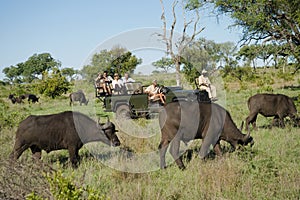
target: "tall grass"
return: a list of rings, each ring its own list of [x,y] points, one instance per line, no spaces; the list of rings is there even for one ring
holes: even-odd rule
[[[54,100],[42,97],[40,103],[34,104],[12,105],[6,97],[2,97],[3,104],[7,106],[6,114],[17,113],[15,125],[2,127],[0,134],[0,199],[12,198],[17,199],[40,197],[51,199],[61,198],[53,193],[53,188],[64,190],[68,187],[74,187],[72,195],[78,195],[78,199],[94,199],[88,194],[94,194],[95,198],[110,199],[227,199],[300,199],[300,132],[298,127],[293,127],[288,121],[285,129],[270,127],[271,119],[259,116],[257,122],[259,131],[250,131],[256,143],[251,147],[242,148],[232,152],[226,143],[222,142],[223,151],[224,155],[220,158],[212,158],[204,161],[199,159],[197,153],[202,141],[194,141],[186,147],[182,143],[182,151],[186,148],[190,149],[183,154],[184,162],[187,168],[183,171],[179,170],[168,153],[168,168],[164,170],[159,170],[159,156],[157,150],[160,139],[160,131],[156,119],[147,120],[141,119],[127,123],[115,120],[114,114],[103,112],[102,103],[94,99],[94,91],[88,85],[80,84],[85,90],[90,101],[89,106],[69,106],[68,94],[58,99]],[[49,153],[43,152],[41,161],[32,161],[31,153],[28,149],[16,163],[11,163],[8,158],[13,147],[15,133],[18,123],[30,114],[47,114],[60,112],[65,110],[75,110],[86,114],[97,120],[105,121],[107,114],[118,126],[119,132],[117,133],[122,143],[121,147],[112,148],[99,143],[93,143],[86,145],[80,150],[81,162],[77,169],[72,168],[68,159],[68,152],[64,150]],[[247,117],[248,111],[246,102],[248,97],[256,93],[258,89],[252,88],[244,91],[227,90],[225,107],[230,113],[238,126]],[[291,96],[299,96],[299,90],[275,88],[273,92],[287,94]],[[81,89],[75,85],[74,90]],[[298,103],[296,108],[300,110]]]

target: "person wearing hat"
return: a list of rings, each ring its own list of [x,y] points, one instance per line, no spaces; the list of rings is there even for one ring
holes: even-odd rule
[[[203,69],[200,76],[199,77],[199,88],[200,90],[204,90],[208,92],[209,98],[213,101],[217,100],[216,93],[216,87],[212,85],[211,84],[211,83],[207,75],[208,75],[208,72],[204,69]]]
[[[146,88],[145,93],[147,93],[149,97],[149,99],[154,101],[159,100],[164,104],[165,104],[165,98],[164,94],[163,94],[159,92],[159,88],[157,82],[157,80],[153,80],[151,85]]]

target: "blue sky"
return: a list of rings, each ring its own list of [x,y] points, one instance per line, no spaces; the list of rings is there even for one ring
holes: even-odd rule
[[[4,78],[2,72],[3,68],[25,61],[32,55],[47,52],[62,63],[62,67],[73,67],[80,70],[87,58],[95,48],[108,39],[125,32],[137,29],[152,27],[160,28],[162,26],[161,15],[161,6],[159,0],[111,0],[107,1],[93,0],[2,0],[0,3],[0,25],[1,29],[0,38],[0,79]],[[240,39],[238,30],[228,30],[226,27],[232,23],[227,17],[221,17],[218,24],[216,18],[208,17],[209,11],[205,9],[199,25],[206,28],[199,36],[217,42],[225,42],[229,41],[236,42]],[[166,0],[166,8],[170,4],[171,0]],[[169,12],[167,8],[167,19]],[[122,46],[124,44],[114,44]]]

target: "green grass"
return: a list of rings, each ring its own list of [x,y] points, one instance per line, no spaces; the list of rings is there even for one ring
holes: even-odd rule
[[[167,156],[169,167],[164,170],[159,170],[159,159],[157,149],[160,139],[160,131],[158,127],[157,119],[148,120],[140,119],[128,124],[116,121],[113,114],[103,112],[101,103],[95,100],[93,89],[84,84],[77,84],[74,88],[84,87],[90,102],[88,106],[69,106],[68,94],[55,100],[42,97],[39,104],[12,105],[5,95],[1,96],[2,100],[8,107],[4,114],[8,116],[13,115],[15,125],[11,127],[2,127],[0,134],[0,200],[10,197],[19,199],[33,193],[48,199],[55,198],[51,189],[51,185],[47,179],[47,173],[52,178],[56,177],[62,184],[71,182],[78,189],[75,193],[87,187],[100,193],[104,199],[233,199],[300,199],[300,129],[287,123],[286,128],[268,127],[272,119],[259,116],[257,121],[258,131],[250,131],[256,143],[252,148],[248,147],[231,152],[228,151],[228,144],[222,142],[224,154],[221,158],[210,159],[203,161],[199,159],[196,153],[202,141],[196,141],[189,144],[188,149],[193,150],[190,159],[184,155],[184,162],[187,168],[183,172],[177,168],[169,154]],[[81,162],[77,169],[73,169],[68,160],[68,152],[64,150],[49,153],[43,152],[41,162],[32,161],[30,150],[26,151],[16,163],[10,163],[8,157],[13,147],[15,131],[19,122],[30,114],[40,115],[60,112],[66,110],[74,110],[82,112],[97,120],[99,116],[102,122],[107,114],[118,126],[119,132],[117,133],[122,143],[121,147],[111,148],[99,143],[93,143],[86,145],[80,150]],[[246,101],[249,97],[257,92],[256,87],[243,91],[227,90],[224,106],[230,112],[238,127],[247,116],[248,112]],[[298,90],[275,88],[273,93],[282,93],[292,96],[300,95]],[[88,199],[86,192],[80,199]],[[57,177],[57,172],[61,172],[62,176],[66,178]],[[7,94],[6,88],[0,88],[5,92],[1,94]],[[300,110],[299,103],[296,108]]]

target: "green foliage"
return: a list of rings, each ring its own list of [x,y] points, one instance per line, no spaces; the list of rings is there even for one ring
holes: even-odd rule
[[[256,78],[255,74],[253,72],[251,67],[242,67],[238,66],[238,67],[225,66],[225,68],[221,70],[222,76],[224,78],[228,77],[227,78],[229,79],[234,78],[234,80],[240,80],[238,81],[249,80],[255,80]]]
[[[74,80],[74,75],[78,74],[78,70],[76,70],[72,68],[64,68],[61,70],[61,74],[64,76],[69,78],[71,82],[72,81]]]
[[[232,0],[225,1],[221,0],[216,0],[214,2],[217,9],[222,13],[228,14],[235,20],[234,24],[242,28],[243,35],[242,40],[248,43],[252,41],[272,43],[281,46],[285,46],[287,55],[294,57],[299,63],[300,57],[299,49],[300,43],[299,27],[300,23],[299,18],[300,8],[298,5],[300,1],[280,0],[275,0],[271,1],[267,0],[258,0],[253,3],[252,1]],[[298,65],[296,69],[300,68]]]
[[[58,68],[61,65],[59,61],[57,61],[48,53],[44,53],[40,54],[35,54],[28,59],[22,66],[23,67],[23,71],[22,75],[24,76],[24,81],[29,83],[36,79],[38,75],[42,75],[43,72],[48,71],[54,68],[54,67]]]
[[[39,196],[39,195],[34,192],[31,193],[27,195],[26,196],[26,200],[43,200],[45,199]]]
[[[73,178],[74,174],[71,176],[67,177],[63,176],[63,173],[60,169],[52,174],[47,173],[46,177],[48,181],[50,186],[50,190],[55,199],[74,199],[78,200],[82,199],[89,200],[102,200],[107,199],[105,195],[101,194],[101,191],[97,191],[92,188],[88,186],[78,186],[73,183],[74,182]]]
[[[54,98],[63,94],[67,92],[70,88],[71,84],[66,79],[66,77],[62,76],[61,71],[56,68],[55,70],[54,68],[52,74],[47,73],[49,72],[44,72],[43,76],[44,76],[43,80],[37,83],[36,85],[39,92],[44,95],[48,97]]]
[[[277,77],[283,79],[284,81],[288,81],[293,80],[294,76],[293,74],[289,73],[283,73],[279,71],[277,74]]]
[[[20,108],[22,112],[18,111],[10,111],[9,109],[9,105],[1,99],[0,100],[0,131],[2,127],[3,128],[12,128],[17,126],[19,122],[25,118],[28,114],[28,111],[25,109]]]
[[[88,65],[84,66],[82,70],[80,72],[83,77],[90,82],[94,82],[94,80],[99,72],[101,73],[104,71],[108,71],[109,75],[111,75],[114,73],[118,73],[122,75],[126,72],[128,72],[132,73],[136,67],[136,66],[142,62],[142,60],[138,58],[124,48],[119,47],[115,47],[109,51],[105,50],[103,50],[99,53],[94,54],[92,60],[92,62]]]
[[[194,67],[192,63],[186,63],[188,62],[184,63],[183,69],[182,71],[184,74],[185,79],[191,84],[193,85],[195,84],[195,80],[200,74],[198,70]]]
[[[52,57],[49,53],[44,53],[40,54],[35,54],[32,56],[26,61],[22,63],[18,63],[16,66],[12,66],[4,68],[3,72],[12,84],[13,83],[19,83],[21,82],[30,83],[34,80],[39,78],[37,77],[43,73],[43,72],[48,71],[56,67],[56,68],[60,67],[61,63],[53,58]]]
[[[15,131],[17,124],[11,128],[0,131],[0,189],[1,187],[0,198],[7,199],[96,199],[118,199],[122,200],[137,199],[263,199],[299,199],[300,177],[299,148],[300,140],[299,129],[287,123],[285,129],[274,127],[270,129],[265,127],[271,123],[271,118],[267,119],[259,115],[257,120],[258,130],[250,132],[255,142],[253,146],[248,146],[230,153],[230,146],[225,142],[221,142],[223,154],[221,158],[210,159],[203,161],[197,156],[202,140],[197,140],[185,146],[182,142],[182,150],[186,147],[190,150],[191,156],[185,156],[184,162],[187,167],[184,171],[178,169],[174,162],[165,170],[159,170],[159,156],[156,151],[160,141],[160,129],[157,119],[132,121],[139,127],[132,126],[132,122],[122,130],[117,124],[118,134],[121,141],[120,151],[115,147],[113,153],[102,152],[102,147],[97,156],[105,156],[105,164],[95,157],[90,156],[90,148],[85,145],[80,151],[81,162],[77,169],[72,169],[68,162],[68,151],[58,151],[47,154],[43,153],[41,162],[32,162],[30,149],[26,151],[16,163],[12,165],[7,159],[13,145]],[[12,105],[8,103],[6,95],[2,95],[4,90],[0,87],[2,100],[1,109],[4,107],[2,114],[9,114],[13,113],[12,118],[22,118],[31,114],[37,115],[61,112],[70,109],[66,96],[54,99],[49,99],[39,104]],[[247,90],[234,91],[230,83],[236,84],[236,79],[230,76],[226,77],[233,82],[227,82],[229,89],[226,94],[226,108],[230,113],[237,125],[248,115],[247,98],[257,92],[256,82],[243,80],[243,84],[248,85]],[[284,88],[280,86],[274,86],[278,84],[273,69],[266,69],[266,74],[260,73],[265,69],[257,69],[255,75],[262,79],[269,76],[275,79],[274,85],[266,85],[261,87],[272,87],[275,93],[282,93],[293,97],[299,96],[298,75],[291,84],[296,87]],[[102,116],[109,114],[111,121],[116,122],[113,113],[104,113],[101,102],[94,103],[91,99],[91,103],[86,106],[74,106],[73,108],[94,117],[94,113],[101,116],[102,120],[106,121]],[[132,173],[116,170],[106,164],[120,162],[120,167],[126,170],[131,169],[131,164],[127,167],[126,162],[134,163],[135,168],[143,169],[146,163],[150,163],[154,170],[143,173]],[[134,155],[156,152],[150,160],[143,160],[136,165]],[[166,81],[175,83],[174,74],[159,74],[154,76],[161,82]],[[88,92],[88,96],[94,95],[93,86],[82,81],[76,82],[83,90]],[[153,76],[142,75],[133,77],[144,84],[151,83]],[[149,138],[133,137],[145,132],[156,136]],[[127,155],[122,153],[126,147],[131,150]],[[173,161],[168,151],[166,160]],[[300,110],[298,99],[297,109]],[[57,166],[57,162],[63,163]],[[189,187],[181,187],[186,184]]]
[[[174,59],[168,58],[163,57],[163,58],[157,61],[152,63],[152,65],[156,67],[156,69],[161,69],[164,71],[162,72],[168,73],[169,70],[173,68],[175,68],[175,64],[173,60]]]

